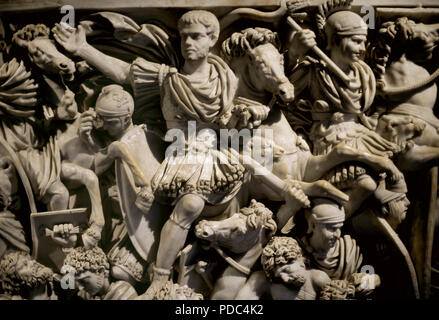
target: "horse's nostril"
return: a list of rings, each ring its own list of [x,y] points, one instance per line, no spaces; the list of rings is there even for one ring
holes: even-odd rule
[[[65,69],[68,68],[68,65],[64,63],[60,63],[59,66],[61,69]]]

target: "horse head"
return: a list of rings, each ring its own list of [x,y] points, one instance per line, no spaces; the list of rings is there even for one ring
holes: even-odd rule
[[[27,54],[31,62],[48,74],[59,74],[68,81],[72,81],[74,78],[74,73],[76,70],[74,62],[69,58],[60,52],[58,50],[54,41],[49,38],[50,32],[49,28],[42,24],[32,25],[34,24],[29,24],[14,34],[13,38],[13,42],[17,44],[18,46],[27,50]]]
[[[256,94],[260,92],[268,92],[275,95],[279,95],[284,102],[291,102],[294,98],[294,87],[285,75],[284,68],[284,57],[279,51],[280,44],[277,34],[268,29],[262,28],[248,28],[240,32],[236,32],[223,42],[222,47],[222,55],[230,64],[240,79],[240,86],[245,86],[248,91],[252,91]]]
[[[275,222],[272,218],[273,213],[262,204],[252,200],[250,207],[241,209],[240,213],[236,213],[227,219],[219,221],[211,221],[203,220],[198,223],[195,228],[195,233],[198,238],[212,242],[228,249],[232,252],[237,254],[246,252],[252,248],[257,244],[266,241],[271,235],[275,233],[277,227]]]

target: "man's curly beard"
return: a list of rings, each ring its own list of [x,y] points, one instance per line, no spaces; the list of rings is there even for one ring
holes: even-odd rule
[[[14,276],[9,278],[10,285],[15,288],[14,293],[23,293],[23,291],[28,291],[28,292],[41,286],[46,285],[53,282],[53,274],[52,270],[48,268],[37,263],[32,264],[32,272],[25,274],[21,274],[15,273]]]
[[[29,288],[33,289],[53,281],[53,274],[52,270],[46,267],[36,263],[33,265],[37,267],[33,268],[32,272],[26,279],[22,279],[26,282],[26,284]]]
[[[299,288],[304,285],[305,281],[306,281],[305,277],[296,274],[294,279],[290,284],[294,286],[295,287]]]

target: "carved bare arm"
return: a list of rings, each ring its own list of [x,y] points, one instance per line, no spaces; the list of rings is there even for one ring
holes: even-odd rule
[[[105,75],[114,81],[123,84],[128,83],[128,77],[130,68],[130,64],[110,56],[106,55],[86,42],[85,28],[80,24],[77,29],[72,28],[66,24],[56,24],[52,30],[55,40],[69,52],[80,57],[95,67]]]
[[[135,159],[132,156],[126,145],[123,142],[113,141],[105,152],[97,152],[95,159],[95,170],[97,174],[99,174],[107,170],[117,158],[123,160],[129,167],[133,175],[135,185],[141,188],[137,193],[136,206],[144,212],[149,212],[154,199],[153,193],[151,188],[150,183],[143,173]]]
[[[376,156],[366,152],[359,152],[352,148],[346,145],[339,145],[326,155],[314,156],[309,157],[306,167],[304,178],[307,181],[313,181],[319,179],[324,174],[336,166],[345,162],[352,161],[356,161],[361,162],[369,166],[373,169],[379,172],[387,172],[390,176],[390,181],[393,182],[398,181],[404,177],[400,170],[395,165],[391,160],[385,157]]]

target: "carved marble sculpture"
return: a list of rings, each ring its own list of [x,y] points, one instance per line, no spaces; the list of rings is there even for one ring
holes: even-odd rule
[[[95,247],[92,249],[87,249],[84,247],[77,247],[72,249],[65,258],[64,265],[74,270],[76,288],[89,294],[91,298],[95,296],[99,296],[104,300],[131,300],[137,297],[136,291],[134,289],[128,282],[120,280],[110,283],[109,274],[110,265],[106,255],[99,247]]]
[[[439,268],[436,211],[439,146],[437,107],[439,8],[399,8],[397,4],[372,7],[369,0],[274,0],[260,6],[245,0],[240,7],[186,0],[187,8],[136,7],[128,0],[122,14],[102,3],[102,9],[77,12],[78,21],[61,20],[47,4],[41,4],[51,17],[44,19],[25,11],[18,20],[11,1],[0,5],[12,14],[1,16],[0,37],[0,299],[119,300],[179,300],[226,299],[323,300],[439,297],[436,273]],[[374,14],[367,20],[362,5]],[[84,9],[83,1],[71,1]]]

